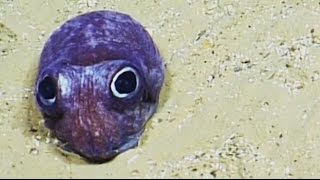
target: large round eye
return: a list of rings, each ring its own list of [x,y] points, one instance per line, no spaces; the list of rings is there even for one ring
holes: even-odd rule
[[[38,87],[38,91],[41,103],[43,103],[45,105],[51,105],[55,103],[56,99],[57,89],[55,81],[51,78],[51,77],[47,76],[39,82]]]
[[[139,83],[139,78],[137,73],[133,68],[129,67],[125,67],[115,74],[112,80],[111,85],[111,90],[114,96],[118,97],[119,98],[124,98],[133,93],[138,89]]]

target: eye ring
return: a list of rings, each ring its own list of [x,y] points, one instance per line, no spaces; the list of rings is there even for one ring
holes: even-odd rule
[[[44,105],[46,106],[50,106],[54,104],[56,102],[57,98],[57,88],[55,80],[51,77],[47,75],[38,83],[37,89],[37,93],[39,97],[40,102]]]
[[[125,98],[132,94],[136,92],[139,86],[139,77],[137,72],[134,68],[130,67],[125,67],[123,68],[117,72],[112,79],[111,86],[111,90],[114,96],[118,98]],[[123,87],[118,87],[121,86]],[[134,85],[134,90],[133,88]]]

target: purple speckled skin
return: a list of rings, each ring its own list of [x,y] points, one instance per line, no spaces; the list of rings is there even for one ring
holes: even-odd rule
[[[158,50],[150,36],[140,24],[129,16],[121,13],[109,11],[96,11],[83,14],[68,21],[53,33],[46,43],[41,55],[35,93],[38,107],[45,119],[45,124],[59,140],[65,149],[80,155],[89,161],[96,162],[104,162],[112,159],[120,153],[136,146],[144,130],[145,124],[155,112],[158,104],[160,91],[164,80],[164,66]],[[126,98],[118,98],[112,94],[110,86],[112,79],[117,72],[124,67],[134,68],[139,76],[139,87],[135,94]],[[42,104],[38,90],[39,81],[43,80],[45,76],[50,76],[54,81],[57,87],[57,94],[55,103],[51,105]]]

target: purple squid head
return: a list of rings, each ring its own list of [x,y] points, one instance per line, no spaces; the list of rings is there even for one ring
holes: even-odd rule
[[[143,131],[145,124],[155,111],[158,101],[158,97],[161,86],[153,87],[147,84],[145,77],[150,76],[138,65],[132,61],[122,60],[109,60],[88,66],[82,65],[73,65],[60,61],[42,69],[38,76],[36,83],[36,101],[45,119],[45,124],[65,146],[65,149],[72,151],[85,157],[91,161],[103,162],[111,159],[120,153],[132,147],[136,146]]]

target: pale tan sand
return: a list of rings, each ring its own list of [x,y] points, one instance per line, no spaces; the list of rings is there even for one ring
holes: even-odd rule
[[[98,1],[72,0],[68,1],[56,0],[0,0],[0,159],[0,177],[37,178],[102,178],[115,177],[152,178],[156,177],[225,178],[263,178],[303,178],[320,176],[320,98],[320,35],[320,6],[319,1],[283,0],[154,0],[118,0]],[[148,124],[142,140],[138,147],[120,155],[111,162],[99,165],[90,165],[76,157],[65,155],[58,151],[43,125],[41,116],[35,107],[32,91],[40,53],[44,43],[52,31],[68,19],[78,14],[99,9],[111,9],[129,14],[145,26],[160,48],[167,66],[166,83],[161,95],[161,105],[155,115]]]

